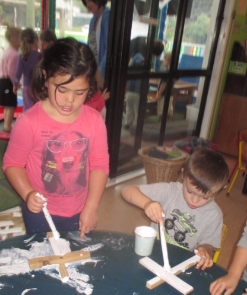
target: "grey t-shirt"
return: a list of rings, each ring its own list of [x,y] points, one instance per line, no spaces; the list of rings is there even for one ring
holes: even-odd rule
[[[214,199],[201,208],[191,209],[187,204],[184,199],[182,191],[182,184],[178,182],[172,182],[170,183],[159,183],[144,185],[140,185],[140,191],[151,199],[160,203],[165,213],[164,225],[166,230],[166,239],[169,243],[183,247],[192,251],[197,248],[198,244],[209,244],[216,248],[220,248],[223,219],[223,215],[221,210],[215,202]],[[151,226],[158,230],[158,224],[152,222]]]
[[[246,249],[247,249],[247,221],[246,224],[242,234],[242,236],[237,245],[238,246],[240,246]],[[246,268],[243,273],[243,275],[242,279],[246,281],[247,283],[247,268]]]

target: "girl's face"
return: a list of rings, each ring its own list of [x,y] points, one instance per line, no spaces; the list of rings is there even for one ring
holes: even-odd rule
[[[81,108],[87,97],[88,92],[90,87],[89,83],[84,76],[80,76],[75,79],[71,82],[67,84],[61,85],[59,84],[66,82],[70,77],[70,75],[57,75],[48,79],[45,83],[45,85],[48,89],[48,96],[50,104],[51,110],[52,114],[59,118],[59,119],[63,118],[65,119],[61,120],[64,121],[72,119],[73,120],[77,118],[80,114]],[[67,119],[64,118],[66,116]]]
[[[86,0],[86,2],[88,10],[94,14],[98,12],[99,8],[97,4],[94,2],[90,0]]]

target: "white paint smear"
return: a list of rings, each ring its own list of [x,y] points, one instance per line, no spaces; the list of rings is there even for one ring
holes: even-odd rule
[[[37,290],[37,288],[30,288],[32,289],[27,289],[22,292],[21,295],[24,295],[30,291],[35,290]]]
[[[28,250],[19,249],[19,248],[4,249],[0,251],[0,276],[10,276],[30,273],[30,270],[28,262],[29,259],[37,257],[53,255],[51,247],[46,238],[43,242],[34,242],[30,243],[30,249]],[[69,279],[65,283],[72,287],[76,289],[78,293],[88,295],[92,294],[93,290],[93,285],[89,283],[90,278],[89,275],[82,273],[78,271],[78,266],[87,263],[95,263],[95,266],[99,260],[95,259],[88,259],[70,263],[65,263],[69,274]],[[56,279],[61,281],[61,277],[59,272],[58,265],[48,265],[38,269],[31,272],[42,272]],[[86,248],[96,250],[104,246],[103,244],[96,244]],[[27,289],[23,291],[22,295],[29,291],[32,289]],[[1,284],[0,289],[4,289],[6,287]],[[25,244],[31,241],[30,240],[26,240]]]

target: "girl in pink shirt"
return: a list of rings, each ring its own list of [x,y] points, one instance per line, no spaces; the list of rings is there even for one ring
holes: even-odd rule
[[[11,129],[11,125],[13,120],[15,108],[17,105],[17,97],[16,93],[13,93],[13,85],[14,77],[17,65],[18,55],[18,49],[20,46],[20,35],[21,29],[16,27],[11,27],[7,26],[7,29],[5,33],[5,37],[10,45],[4,52],[3,55],[0,66],[0,105],[4,107],[4,124],[3,131],[9,133],[10,133]]]
[[[8,180],[23,200],[22,211],[27,233],[50,231],[42,210],[45,202],[35,194],[38,192],[44,195],[47,200],[47,207],[58,230],[74,230],[79,229],[82,237],[96,227],[98,219],[97,214],[99,204],[107,181],[109,170],[109,159],[105,124],[99,112],[84,104],[97,90],[97,84],[98,70],[96,61],[92,52],[88,46],[79,42],[72,38],[58,39],[54,45],[45,50],[41,62],[37,65],[33,74],[32,88],[33,92],[40,101],[20,117],[13,128],[7,150],[4,157],[3,169]]]

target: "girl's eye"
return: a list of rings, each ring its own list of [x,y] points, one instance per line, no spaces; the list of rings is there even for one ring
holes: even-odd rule
[[[65,93],[66,92],[65,88],[61,87],[58,87],[58,91],[61,93]]]
[[[76,92],[76,96],[77,94],[79,96],[84,94],[84,92],[82,91],[78,92]]]

